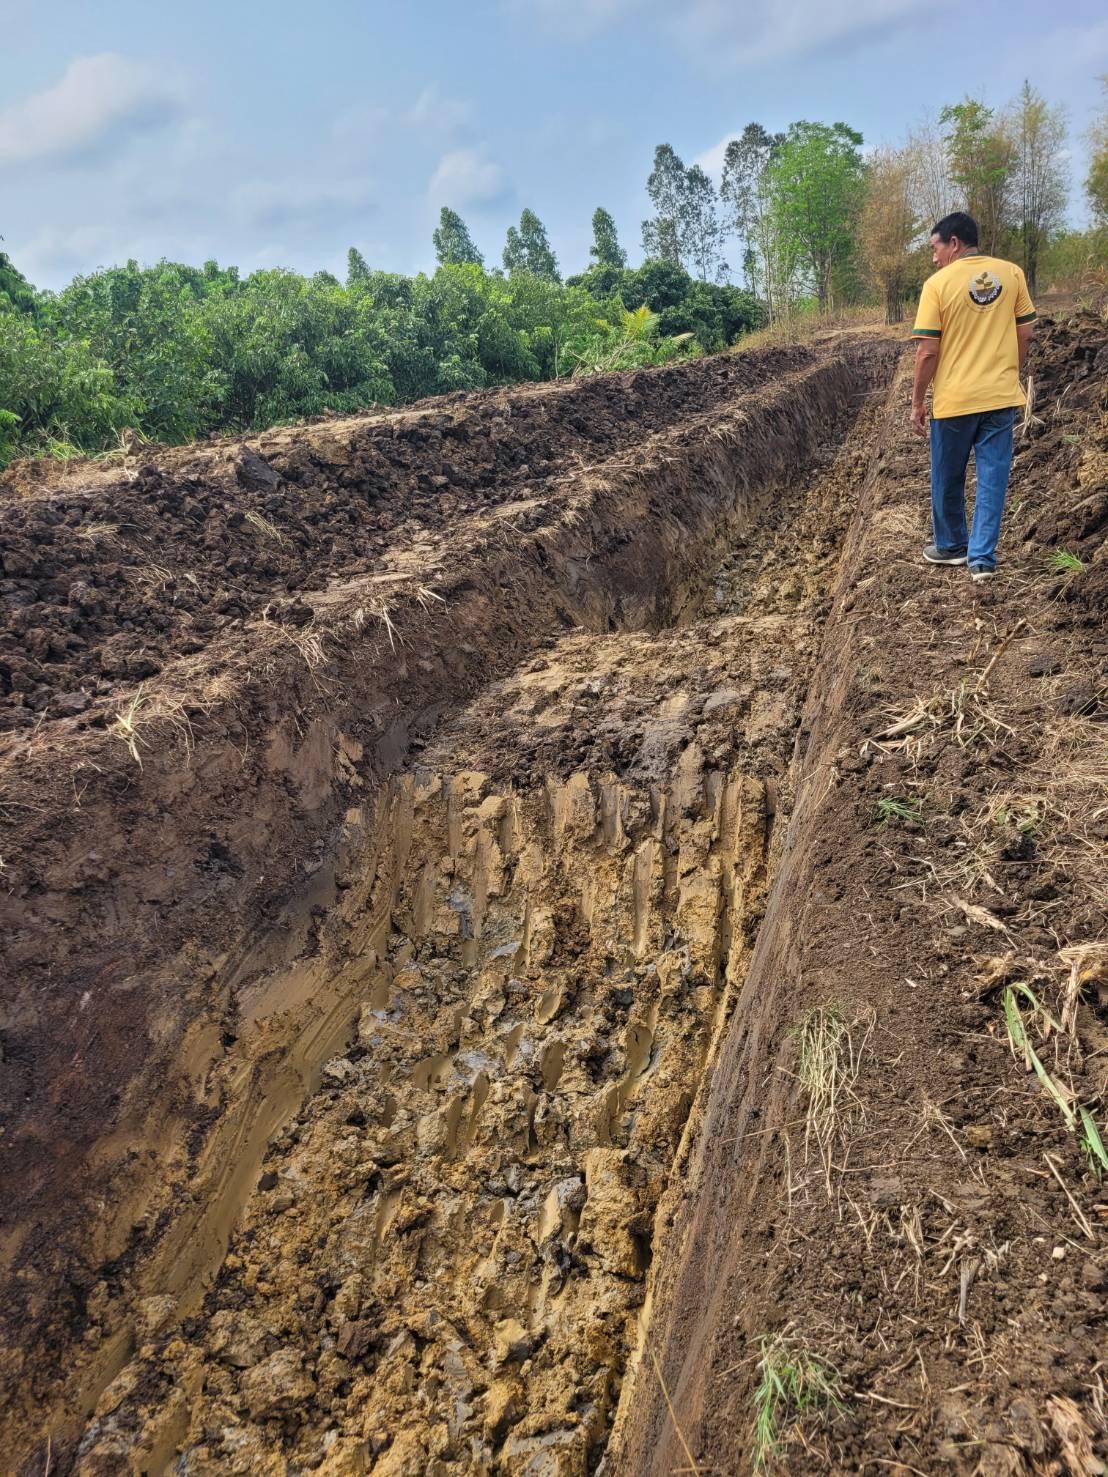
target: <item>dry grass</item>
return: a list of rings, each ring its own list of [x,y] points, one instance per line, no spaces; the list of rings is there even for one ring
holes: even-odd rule
[[[142,768],[142,749],[153,749],[159,729],[168,729],[180,738],[185,748],[186,762],[190,760],[194,745],[192,726],[183,702],[163,694],[148,695],[141,685],[117,715],[107,731],[123,741],[135,762]]]
[[[437,602],[443,606],[447,604],[446,599],[435,591],[425,586],[417,586],[416,591],[416,599],[425,612],[429,613],[434,609],[432,602]]]
[[[1010,726],[1002,722],[983,689],[965,679],[957,688],[930,698],[921,698],[909,709],[890,715],[895,721],[863,744],[863,753],[872,748],[885,752],[918,752],[920,738],[945,732],[950,734],[960,747],[967,747],[981,740],[995,743],[1001,734],[1014,732]]]
[[[805,1158],[816,1152],[823,1165],[827,1190],[830,1197],[835,1146],[864,1114],[855,1090],[863,1052],[874,1023],[872,1014],[851,1022],[839,1007],[816,1007],[807,1014],[793,1032],[797,1054],[796,1077],[805,1095]]]
[[[1041,756],[1034,775],[1043,797],[1048,846],[1045,855],[1050,861],[1052,850],[1059,861],[1064,853],[1067,865],[1089,893],[1097,908],[1108,908],[1108,865],[1103,837],[1099,833],[1108,815],[1108,750],[1102,725],[1083,717],[1067,717],[1046,725]]]
[[[652,1346],[650,1352],[654,1367],[674,1429],[689,1465],[687,1469],[695,1477],[700,1477],[700,1469],[679,1423],[658,1357]]]
[[[263,628],[273,633],[281,640],[292,646],[298,653],[310,672],[315,672],[329,660],[322,634],[316,630],[311,623],[303,627],[289,626],[270,620],[267,607],[262,611],[261,620]]]
[[[245,515],[245,522],[262,534],[281,544],[285,543],[285,536],[273,523],[255,510],[250,510]]]
[[[768,347],[779,347],[813,342],[826,335],[857,329],[879,330],[885,326],[883,310],[876,307],[862,306],[845,308],[822,315],[814,312],[799,312],[740,338],[734,346],[733,352],[741,353]]]
[[[1037,861],[1065,873],[1091,914],[1108,910],[1108,867],[1102,830],[1108,811],[1108,751],[1102,725],[1083,717],[1066,717],[1050,720],[1040,729],[1042,740],[1039,756],[1018,777],[1023,784],[994,791],[978,809],[959,817],[963,841],[961,859],[935,876],[942,887],[968,894],[983,883],[998,895],[1004,895],[998,880],[1003,852],[1025,840],[1032,840]]]
[[[199,578],[190,570],[178,574],[169,568],[153,562],[147,562],[133,567],[132,572],[135,582],[144,587],[161,593],[181,580],[191,583],[196,589],[200,588]]]
[[[105,521],[94,521],[82,524],[73,530],[74,537],[85,541],[92,542],[102,538],[106,539],[114,537],[119,532],[118,525]]]

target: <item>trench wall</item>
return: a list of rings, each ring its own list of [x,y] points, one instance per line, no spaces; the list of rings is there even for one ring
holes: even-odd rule
[[[874,532],[897,514],[882,480],[886,451],[903,416],[905,384],[900,376],[891,387],[875,455],[859,485],[857,506],[844,547],[831,611],[801,723],[794,772],[796,800],[787,828],[782,827],[765,916],[744,975],[736,977],[734,1009],[710,1070],[700,1080],[684,1143],[657,1212],[667,1229],[650,1274],[647,1307],[613,1427],[604,1470],[620,1476],[669,1473],[688,1461],[682,1439],[696,1432],[712,1393],[706,1386],[723,1330],[736,1321],[737,1303],[724,1301],[723,1292],[759,1278],[734,1209],[765,1183],[764,1166],[775,1148],[762,1125],[784,1117],[792,1081],[769,1065],[787,1010],[786,993],[797,986],[805,944],[801,931],[811,896],[820,894],[818,857],[830,843],[825,807],[838,778],[838,765],[854,756],[841,745],[849,693],[865,657],[850,612]],[[664,1394],[657,1369],[668,1371]],[[679,1433],[669,1400],[678,1408]]]
[[[214,668],[168,670],[157,689],[168,697],[193,681],[197,702],[155,705],[140,763],[121,764],[119,737],[57,729],[20,763],[20,795],[56,795],[59,772],[71,779],[71,804],[25,823],[50,864],[0,898],[4,1022],[4,1321],[0,1376],[15,1440],[51,1421],[72,1424],[131,1355],[135,1300],[152,1289],[190,1297],[219,1261],[269,1139],[318,1082],[320,1068],[352,1031],[388,931],[411,825],[411,796],[396,776],[450,708],[553,634],[575,625],[595,630],[665,624],[727,540],[810,455],[820,434],[867,386],[875,360],[830,358],[702,423],[654,438],[544,501],[511,505],[456,531],[431,603],[420,575],[390,577],[387,623],[379,617],[380,584],[352,581],[321,601],[325,657],[317,662],[258,626]],[[356,894],[359,925],[353,930],[347,905]]]

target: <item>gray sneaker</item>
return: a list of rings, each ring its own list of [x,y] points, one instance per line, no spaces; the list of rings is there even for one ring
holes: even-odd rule
[[[996,573],[995,568],[979,563],[968,566],[972,582],[981,582],[995,577]]]
[[[934,564],[953,565],[960,565],[967,563],[967,556],[965,551],[959,552],[952,549],[944,549],[934,544],[929,544],[923,551],[923,557],[926,561]]]

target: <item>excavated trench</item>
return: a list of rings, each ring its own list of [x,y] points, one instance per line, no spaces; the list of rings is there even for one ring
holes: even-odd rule
[[[51,1364],[24,1348],[17,1363],[26,1472],[82,1472],[445,1474],[490,1471],[545,1477],[592,1472],[601,1464],[625,1375],[640,1350],[658,1206],[746,969],[782,847],[776,818],[789,815],[801,716],[842,545],[883,417],[897,346],[878,340],[825,360],[744,420],[698,426],[699,446],[643,447],[586,508],[572,505],[535,565],[527,566],[518,534],[460,528],[456,547],[419,548],[420,639],[460,670],[501,642],[500,678],[450,687],[391,607],[375,660],[400,655],[393,688],[370,662],[337,667],[339,687],[310,671],[270,704],[263,736],[267,784],[313,793],[312,813],[336,817],[327,842],[293,836],[293,877],[272,917],[206,957],[188,941],[150,970],[142,987],[159,997],[151,1038],[166,1046],[132,1069],[123,1105],[89,1148],[80,1187],[110,1182],[111,1210],[89,1221],[97,1264],[63,1330],[50,1323],[49,1257],[21,1273]],[[241,807],[248,793],[200,737],[189,738],[192,773]],[[280,803],[263,787],[250,800],[262,869],[281,867],[271,823]],[[329,596],[336,628],[366,609],[364,590],[343,587]],[[400,733],[378,715],[423,680],[427,688]],[[462,568],[455,591],[435,595],[435,558]],[[493,542],[498,562],[492,581],[466,572]],[[146,755],[143,783],[162,784],[170,761]],[[196,800],[179,780],[170,819]],[[165,1094],[136,1088],[146,1072],[162,1076]],[[12,1235],[13,1252],[36,1243],[26,1224]],[[786,395],[815,397],[798,422]]]

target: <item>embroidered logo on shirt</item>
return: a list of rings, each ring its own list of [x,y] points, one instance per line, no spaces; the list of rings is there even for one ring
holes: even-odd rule
[[[986,269],[973,280],[969,288],[969,295],[972,301],[978,305],[985,306],[992,304],[1000,296],[1002,289],[1002,284]]]

